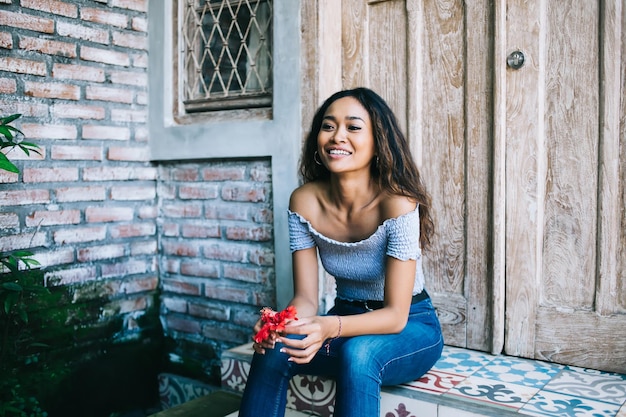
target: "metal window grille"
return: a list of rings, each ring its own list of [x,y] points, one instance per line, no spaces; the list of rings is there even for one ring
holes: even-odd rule
[[[186,112],[265,107],[272,106],[272,0],[183,0],[184,4],[181,18],[183,72],[182,99]]]

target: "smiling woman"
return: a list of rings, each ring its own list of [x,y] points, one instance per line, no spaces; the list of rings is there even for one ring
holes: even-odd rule
[[[239,416],[285,416],[287,381],[294,375],[305,374],[332,376],[336,381],[335,415],[344,417],[380,415],[380,387],[415,380],[428,371],[440,356],[443,342],[439,321],[424,285],[421,250],[428,246],[433,228],[430,212],[430,198],[423,185],[406,141],[391,110],[381,97],[368,88],[340,91],[327,99],[317,112],[304,145],[300,171],[304,184],[292,193],[288,213],[290,245],[293,259],[294,294],[289,306],[298,310],[298,320],[287,323],[281,331],[274,331],[252,345],[255,351]],[[324,269],[336,278],[337,294],[334,307],[324,315],[318,315],[318,252]],[[263,324],[260,320],[253,330],[258,332]]]

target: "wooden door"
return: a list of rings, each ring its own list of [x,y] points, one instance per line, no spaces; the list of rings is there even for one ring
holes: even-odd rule
[[[415,158],[433,198],[433,210],[437,231],[432,249],[425,253],[425,268],[428,289],[432,295],[444,328],[444,336],[447,344],[489,351],[493,349],[491,266],[491,134],[492,95],[491,90],[490,55],[482,52],[491,39],[488,3],[479,1],[470,6],[458,1],[391,0],[382,1],[342,0],[342,88],[368,86],[382,95],[393,108],[409,138]]]
[[[496,2],[496,136],[496,177],[504,178],[495,193],[504,197],[499,209],[507,220],[499,231],[504,243],[501,270],[505,270],[506,288],[506,354],[626,373],[626,220],[625,203],[626,155],[624,90],[625,82],[625,12],[622,0],[550,2],[508,1]],[[525,56],[524,66],[516,70],[505,66],[507,56],[517,49]]]
[[[511,0],[312,0],[303,3],[304,42],[307,46],[305,96],[310,98],[310,114],[325,96],[341,88],[368,86],[379,92],[391,104],[410,140],[416,161],[432,194],[437,233],[432,250],[426,253],[427,284],[442,321],[446,344],[626,373],[626,99],[622,99],[626,88],[626,13],[622,0],[558,2]],[[507,67],[507,56],[518,49],[525,55],[525,64],[518,70]]]

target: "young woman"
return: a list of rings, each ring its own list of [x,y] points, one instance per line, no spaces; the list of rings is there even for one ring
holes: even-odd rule
[[[423,185],[406,141],[390,108],[380,96],[365,87],[336,93],[326,100],[314,117],[311,130],[304,144],[300,170],[304,184],[292,193],[288,215],[290,239],[293,262],[294,295],[290,303],[297,310],[298,320],[289,322],[284,331],[253,345],[255,351],[239,414],[243,417],[284,416],[288,383],[292,376],[298,374],[324,375],[336,380],[335,417],[376,417],[380,415],[380,386],[403,383],[419,378],[430,369],[440,356],[443,346],[440,324],[424,285],[421,250],[428,246],[434,228],[430,215],[430,198]],[[334,307],[325,315],[318,315],[318,252],[324,269],[336,278],[337,294]],[[260,321],[253,330],[260,330]]]

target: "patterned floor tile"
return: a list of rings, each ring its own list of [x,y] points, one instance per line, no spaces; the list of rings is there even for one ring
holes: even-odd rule
[[[619,411],[615,417],[626,417],[626,403],[624,403],[624,404]]]
[[[536,395],[520,410],[520,414],[535,416],[566,417],[614,417],[619,409],[619,405],[578,397],[572,396],[546,391],[542,391]]]
[[[421,378],[417,380],[404,384],[402,386],[409,389],[426,392],[433,394],[442,394],[449,391],[452,388],[457,385],[466,378],[465,376],[453,374],[433,369]]]
[[[441,357],[434,366],[433,369],[443,371],[448,373],[468,376],[487,364],[492,361],[495,357],[486,353],[451,347],[446,346]]]
[[[473,375],[482,378],[538,388],[542,388],[565,367],[561,365],[553,364],[511,357],[496,357],[488,364],[474,373]]]
[[[519,409],[525,405],[539,390],[537,388],[507,383],[471,376],[451,389],[446,395],[451,395],[474,401],[505,407],[511,409]]]
[[[616,377],[616,374],[604,374],[600,372],[584,372],[564,370],[545,386],[543,390],[554,392],[585,398],[616,404],[621,406],[626,401],[626,381],[620,377]]]
[[[438,415],[437,404],[408,398],[387,393],[386,393],[381,397],[380,414],[381,417],[437,417]]]

